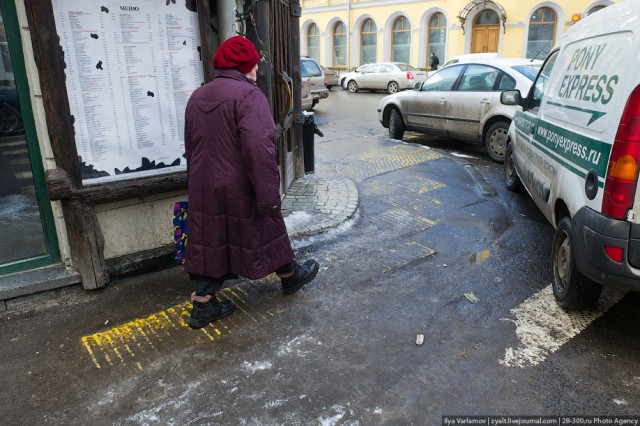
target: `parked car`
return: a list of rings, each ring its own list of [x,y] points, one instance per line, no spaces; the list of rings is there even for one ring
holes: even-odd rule
[[[401,90],[409,89],[417,82],[424,81],[427,77],[426,71],[421,71],[408,64],[399,62],[374,63],[365,67],[359,72],[354,73],[345,79],[345,84],[349,91],[354,93],[362,89],[377,90],[385,90],[391,93],[395,93]]]
[[[308,111],[312,109],[314,105],[313,104],[313,97],[311,93],[310,78],[308,77],[301,77],[301,109],[304,111]]]
[[[326,79],[320,66],[314,59],[307,57],[301,57],[300,61],[301,75],[304,78],[309,78],[311,88],[311,92],[313,99],[311,109],[322,99],[328,98],[329,91],[326,85]]]
[[[489,155],[495,162],[502,162],[504,158],[508,129],[518,106],[503,105],[500,100],[500,95],[503,90],[516,89],[526,93],[529,89],[541,65],[541,61],[533,61],[526,59],[517,59],[495,58],[451,65],[440,70],[424,82],[415,84],[413,90],[387,96],[380,101],[377,109],[380,122],[384,127],[389,129],[389,137],[401,140],[406,130],[445,136],[454,139],[483,142]]]
[[[338,73],[334,70],[332,70],[321,65],[321,68],[325,76],[326,80],[326,86],[329,90],[333,87],[338,85]]]
[[[553,277],[553,293],[559,305],[566,310],[583,310],[595,307],[605,286],[640,292],[640,190],[638,170],[640,164],[639,133],[640,115],[640,57],[637,53],[640,48],[640,2],[627,1],[607,7],[582,19],[564,33],[550,53],[529,92],[506,91],[502,95],[502,101],[523,107],[516,114],[510,129],[510,139],[505,158],[505,178],[507,189],[514,190],[523,185],[539,209],[555,229],[550,258]]]
[[[371,65],[376,65],[374,64],[365,64],[358,67],[353,71],[340,76],[339,80],[339,84],[341,88],[345,90],[347,89],[347,84],[346,86],[347,81],[349,81],[351,77],[360,72],[367,67]]]

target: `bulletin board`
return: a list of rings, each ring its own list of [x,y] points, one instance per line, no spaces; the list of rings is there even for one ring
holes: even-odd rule
[[[96,183],[184,169],[184,115],[186,104],[192,92],[204,83],[199,25],[195,2],[180,0],[102,0],[98,1],[74,0],[52,0],[55,24],[65,61],[65,81],[73,124],[82,180],[86,183]]]

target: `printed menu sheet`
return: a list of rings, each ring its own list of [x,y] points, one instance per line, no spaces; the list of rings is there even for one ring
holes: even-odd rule
[[[184,167],[184,111],[191,93],[203,83],[203,78],[198,21],[193,2],[181,0],[158,0],[120,1],[52,0],[57,31],[64,54],[67,92],[74,121],[76,145],[80,159],[83,179],[110,180],[118,175],[154,171],[167,171],[168,167]]]

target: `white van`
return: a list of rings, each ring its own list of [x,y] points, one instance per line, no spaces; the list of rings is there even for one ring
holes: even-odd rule
[[[627,1],[603,9],[578,22],[561,38],[544,63],[526,98],[521,99],[518,91],[503,91],[501,101],[507,105],[520,104],[523,110],[517,112],[509,130],[509,142],[505,157],[505,175],[507,188],[514,190],[523,185],[545,216],[556,229],[552,250],[554,283],[553,290],[557,301],[564,309],[581,309],[593,307],[599,299],[602,285],[616,285],[640,292],[640,194],[637,183],[640,160],[640,10],[640,2]]]

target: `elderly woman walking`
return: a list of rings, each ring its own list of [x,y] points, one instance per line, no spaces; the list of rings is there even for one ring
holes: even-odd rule
[[[276,129],[265,94],[255,84],[258,67],[259,55],[252,43],[242,36],[235,36],[221,44],[214,55],[213,64],[216,71],[214,80],[195,90],[187,104],[185,116],[185,143],[188,177],[189,209],[189,239],[185,269],[195,283],[195,291],[192,295],[193,306],[189,327],[199,329],[234,312],[233,301],[219,301],[215,295],[226,279],[241,277],[257,279],[275,272],[280,278],[284,294],[293,294],[315,277],[320,266],[312,258],[301,265],[296,262],[281,211],[280,180],[276,157]]]

